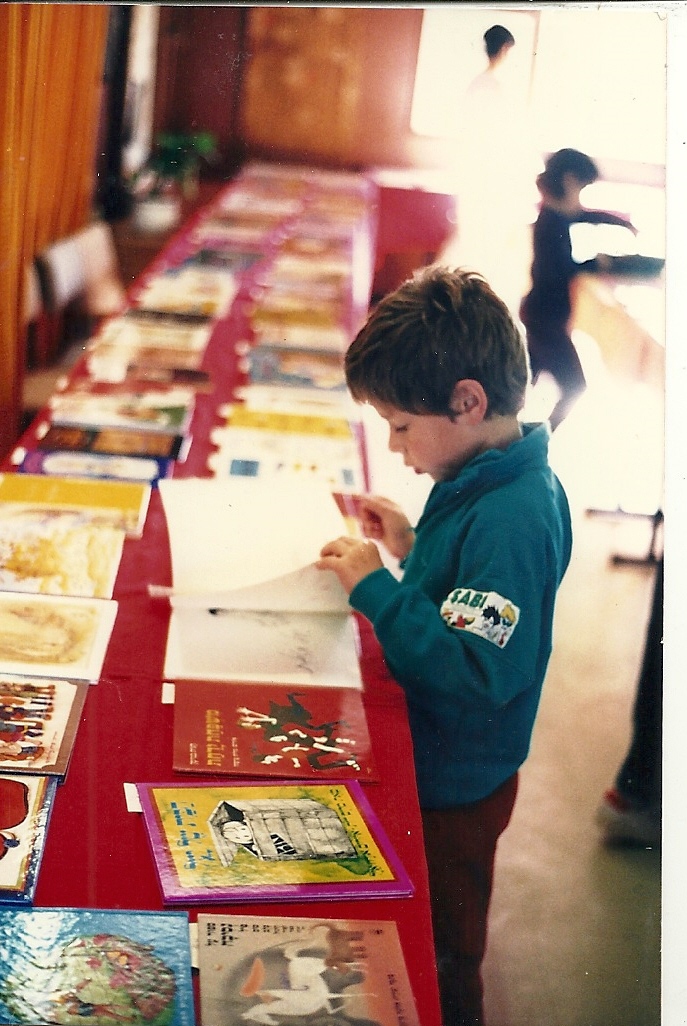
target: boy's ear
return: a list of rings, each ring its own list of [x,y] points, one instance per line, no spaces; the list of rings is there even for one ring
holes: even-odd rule
[[[484,389],[479,381],[472,379],[462,379],[455,384],[451,400],[451,409],[454,415],[468,417],[472,423],[478,423],[485,418],[488,406],[488,400]]]

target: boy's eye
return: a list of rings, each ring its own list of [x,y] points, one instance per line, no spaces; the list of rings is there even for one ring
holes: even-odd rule
[[[396,433],[401,433],[406,431],[407,429],[407,425],[404,424],[400,425],[394,425],[392,430]]]

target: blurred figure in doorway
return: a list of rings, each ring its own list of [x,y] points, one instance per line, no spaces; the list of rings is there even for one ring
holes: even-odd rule
[[[458,234],[456,253],[457,262],[482,274],[511,309],[516,309],[523,290],[522,276],[528,261],[527,230],[536,212],[533,184],[535,163],[526,122],[524,101],[510,83],[509,62],[516,41],[513,35],[504,25],[495,24],[482,36],[488,65],[469,85],[459,107],[457,206]]]
[[[570,286],[575,275],[582,271],[601,271],[607,268],[603,254],[578,264],[573,257],[570,228],[573,223],[613,224],[628,228],[636,234],[634,226],[623,217],[606,211],[585,209],[580,200],[581,190],[599,178],[598,168],[590,157],[576,149],[566,148],[551,154],[536,181],[541,197],[540,211],[533,228],[533,255],[530,290],[521,303],[520,316],[526,330],[533,385],[542,372],[547,372],[556,381],[560,394],[549,418],[552,432],[558,427],[586,387],[585,376],[570,333],[570,322],[572,311]]]

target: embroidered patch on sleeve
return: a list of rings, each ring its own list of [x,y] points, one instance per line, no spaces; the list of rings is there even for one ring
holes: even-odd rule
[[[449,627],[478,635],[502,648],[507,644],[519,620],[520,610],[514,603],[493,591],[486,592],[464,588],[457,588],[450,593],[440,607],[440,614]]]

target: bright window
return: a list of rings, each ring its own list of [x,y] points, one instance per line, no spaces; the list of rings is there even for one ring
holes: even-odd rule
[[[424,10],[411,122],[414,133],[447,139],[459,132],[461,99],[469,82],[487,66],[482,35],[491,24],[502,24],[511,31],[517,42],[508,58],[508,73],[515,100],[525,101],[533,137],[542,154],[569,145],[589,153],[598,161],[664,165],[666,140],[666,14],[643,6],[635,9],[618,5],[571,6],[519,10],[501,7],[467,9],[459,4],[439,4]]]

